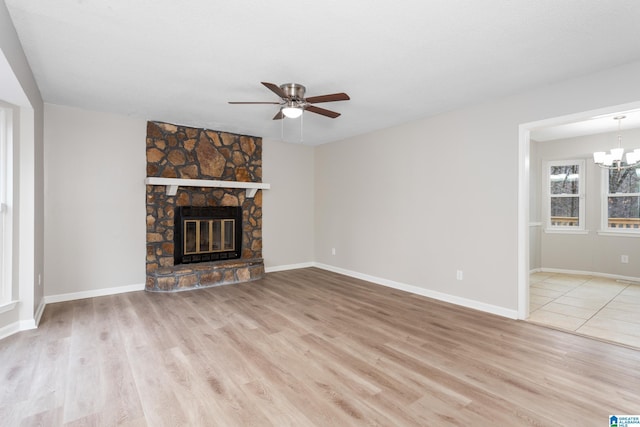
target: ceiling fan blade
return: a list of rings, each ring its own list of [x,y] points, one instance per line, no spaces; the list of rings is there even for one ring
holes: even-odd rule
[[[277,114],[273,117],[273,120],[279,120],[284,118],[284,113],[283,115],[282,110],[279,110]]]
[[[342,114],[336,112],[318,107],[311,105],[305,106],[305,110],[318,114],[326,116],[332,118],[336,118]]]
[[[230,101],[229,104],[276,104],[276,105],[281,103],[279,102],[234,102]]]
[[[317,103],[329,102],[338,101],[343,101],[350,100],[350,97],[345,93],[333,93],[335,94],[330,94],[306,98],[305,101],[312,104]]]
[[[281,98],[286,99],[288,98],[287,94],[278,86],[275,84],[267,82],[261,82],[262,84],[273,92]]]

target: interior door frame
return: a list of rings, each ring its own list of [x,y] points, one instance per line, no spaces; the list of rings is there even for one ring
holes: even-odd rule
[[[518,200],[518,281],[518,319],[524,320],[529,317],[529,281],[530,269],[529,265],[530,249],[530,176],[530,137],[531,131],[554,126],[587,120],[597,116],[613,114],[631,110],[640,109],[640,101],[630,103],[604,107],[597,109],[525,123],[519,125],[519,146],[518,151],[519,155]]]

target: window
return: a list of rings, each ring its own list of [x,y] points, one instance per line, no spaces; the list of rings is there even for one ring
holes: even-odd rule
[[[624,233],[636,233],[640,234],[640,167],[638,168],[603,170],[603,189],[604,187],[602,206],[603,211],[602,216],[603,221],[602,226],[602,230],[607,232]]]
[[[546,227],[545,232],[585,232],[584,181],[584,160],[563,160],[561,161],[550,161],[546,163],[544,176],[545,176],[546,201],[545,208]]]

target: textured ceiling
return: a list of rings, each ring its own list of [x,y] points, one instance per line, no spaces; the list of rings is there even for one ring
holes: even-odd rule
[[[304,143],[313,145],[337,140],[580,75],[586,74],[640,59],[640,2],[636,0],[465,0],[345,1],[271,0],[219,1],[211,0],[5,0],[45,102],[252,135],[296,141],[300,139],[300,120],[273,121],[276,105],[229,105],[226,101],[277,101],[276,96],[260,84],[261,80],[276,83],[296,82],[307,86],[307,96],[346,91],[352,100],[320,105],[343,114],[335,120],[309,113],[304,114]]]

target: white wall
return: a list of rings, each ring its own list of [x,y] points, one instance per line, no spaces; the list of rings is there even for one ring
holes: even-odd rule
[[[629,65],[539,88],[526,93],[451,112],[393,128],[318,147],[316,151],[316,190],[315,255],[318,262],[355,272],[514,311],[518,309],[518,221],[519,125],[551,118],[640,100],[640,85],[635,84],[640,73],[640,61]],[[464,280],[456,281],[456,270],[464,270]],[[329,251],[333,246],[338,250],[334,257]]]
[[[313,247],[314,201],[313,189],[314,169],[313,159],[314,151],[310,146],[264,139],[263,144],[263,182],[271,184],[271,189],[263,191],[263,256],[267,272],[284,268],[313,262],[314,258]]]
[[[145,185],[146,167],[146,121],[123,116],[54,105],[45,104],[45,294],[49,296],[145,284],[146,229]]]
[[[531,162],[537,170],[539,179],[535,181],[541,195],[543,186],[541,170],[545,162],[551,160],[585,159],[585,183],[586,195],[585,200],[586,235],[556,234],[542,233],[540,242],[541,258],[541,268],[560,269],[640,278],[640,238],[624,236],[602,236],[596,232],[601,229],[601,189],[602,169],[593,164],[592,155],[593,151],[607,151],[617,145],[616,132],[543,142],[531,142],[537,148]],[[640,129],[623,130],[623,147],[630,149],[640,147]],[[619,257],[624,254],[629,256],[629,264],[622,264]],[[539,206],[539,217],[543,220],[544,216]]]

